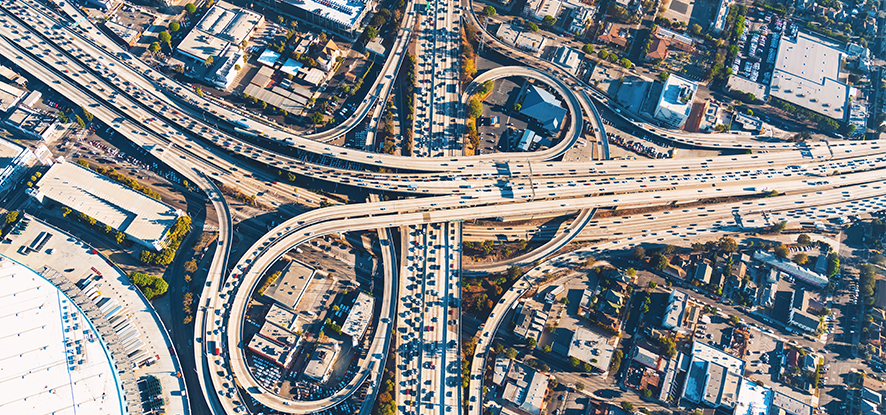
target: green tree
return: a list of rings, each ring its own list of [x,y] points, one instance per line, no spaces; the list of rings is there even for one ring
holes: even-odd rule
[[[649,288],[654,289],[657,287],[657,283],[654,281],[649,281],[648,286]]]
[[[368,26],[364,32],[366,37],[368,41],[370,41],[377,37],[378,33],[377,29],[376,28],[372,26]]]
[[[535,349],[537,345],[537,341],[534,338],[530,337],[527,340],[527,347],[530,349]]]
[[[620,61],[621,66],[622,66],[626,69],[630,69],[633,65],[631,61],[626,58],[621,58]]]
[[[652,256],[650,263],[653,268],[658,271],[662,271],[666,269],[669,265],[669,261],[667,257],[660,253],[656,253],[656,254]]]
[[[578,367],[580,364],[580,360],[575,357],[570,357],[569,360],[571,366],[574,367]]]
[[[170,32],[176,32],[180,30],[180,25],[178,22],[174,21],[170,23],[168,27]]]
[[[551,346],[549,345],[544,345],[542,348],[543,352],[546,353],[550,353],[551,351]]]
[[[670,338],[662,338],[660,346],[660,353],[664,355],[669,359],[675,357],[677,352],[676,348],[676,344],[674,340]]]
[[[608,51],[604,49],[605,50],[600,50],[597,55],[601,60],[605,60],[608,58],[609,54],[609,52]]]
[[[718,249],[722,252],[729,253],[733,253],[738,250],[738,246],[736,241],[732,238],[727,237],[723,236],[718,242]]]
[[[799,265],[806,265],[809,261],[808,255],[804,253],[800,252],[802,253],[798,253],[794,256],[793,261]]]
[[[154,54],[155,54],[160,51],[161,47],[160,43],[158,42],[152,42],[149,46],[149,51]]]
[[[839,272],[840,268],[840,260],[838,256],[835,252],[828,253],[827,262],[827,273],[828,277],[832,277],[836,276]],[[864,268],[861,269],[864,271]]]
[[[67,207],[63,207],[61,208],[62,214],[62,216],[65,217],[73,211],[69,208]]]
[[[518,354],[517,350],[512,347],[510,348],[508,348],[506,352],[506,355],[508,359],[512,359],[516,358],[517,354]]]
[[[554,25],[557,21],[558,20],[554,17],[550,15],[546,15],[545,17],[544,15],[542,22],[545,26],[550,27],[554,26]]]
[[[797,239],[797,243],[800,245],[807,246],[805,245],[810,245],[812,241],[810,236],[808,235],[804,233],[805,234],[800,234]]]
[[[185,8],[188,14],[194,14],[196,11],[196,7],[194,3],[187,3],[185,6]]]
[[[92,114],[87,110],[85,106],[81,106],[81,111],[82,111],[87,122],[92,122],[94,118],[93,114]]]
[[[13,223],[18,220],[19,215],[19,211],[10,211],[6,214],[5,219],[7,224]]]
[[[312,116],[311,120],[313,125],[321,125],[324,123],[325,119],[324,115],[321,112],[317,111]]]
[[[645,250],[642,246],[638,245],[632,249],[632,253],[631,255],[633,259],[637,260],[641,260],[645,258]]]
[[[590,44],[585,44],[582,49],[583,52],[590,55],[594,53],[594,49],[592,45]]]
[[[483,12],[485,15],[490,17],[495,16],[497,12],[495,8],[492,6],[488,5],[484,7]]]
[[[118,244],[122,244],[125,240],[125,234],[121,232],[117,232],[115,236],[115,239]]]
[[[626,411],[629,412],[633,412],[634,410],[634,406],[631,402],[624,401],[621,403],[621,407]]]
[[[528,25],[529,30],[533,32],[538,32],[539,29],[538,25],[532,22],[529,22]]]
[[[77,123],[80,127],[82,129],[86,127],[86,123],[85,122],[79,115],[75,115],[75,119]]]
[[[790,252],[789,248],[785,245],[784,244],[780,244],[774,248],[774,252],[776,256],[783,259],[788,257],[786,256],[788,256]]]
[[[207,67],[212,65],[214,61],[214,59],[212,56],[208,56],[204,62],[204,66],[208,66]]]
[[[733,324],[737,324],[740,322],[740,318],[736,315],[730,315],[730,322]]]
[[[472,118],[479,118],[482,114],[482,109],[483,109],[481,101],[477,97],[472,97],[469,102],[469,111],[468,115]]]
[[[171,36],[168,32],[164,30],[158,34],[158,38],[160,42],[160,43],[164,43],[168,45],[171,51],[172,47],[171,46]]]

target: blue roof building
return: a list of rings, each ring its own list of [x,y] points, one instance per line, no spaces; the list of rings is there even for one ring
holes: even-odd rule
[[[521,105],[521,113],[537,121],[546,132],[553,133],[558,132],[561,127],[566,114],[566,109],[561,106],[561,101],[555,97],[550,92],[532,85],[528,85],[527,92]]]

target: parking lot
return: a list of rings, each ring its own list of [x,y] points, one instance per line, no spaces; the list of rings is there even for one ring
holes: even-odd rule
[[[515,131],[524,129],[528,126],[525,120],[514,117],[513,105],[520,91],[520,78],[506,78],[495,81],[495,86],[491,94],[483,103],[483,117],[499,117],[499,126],[478,125],[478,133],[480,137],[480,148],[482,153],[487,153],[507,151],[512,143],[507,138],[505,133],[510,129]]]

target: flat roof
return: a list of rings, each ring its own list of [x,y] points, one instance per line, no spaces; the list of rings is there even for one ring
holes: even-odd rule
[[[289,346],[283,346],[270,339],[265,337],[260,334],[255,334],[248,344],[249,349],[276,364],[285,368],[288,367],[292,357],[292,348]]]
[[[325,379],[340,350],[340,345],[336,342],[330,340],[326,342],[318,344],[313,353],[310,360],[304,369],[303,374],[311,378],[319,381]]]
[[[140,32],[129,27],[123,25],[112,20],[107,20],[104,24],[106,28],[112,32],[116,36],[128,44],[136,40],[140,36]]]
[[[665,108],[671,112],[682,114],[685,119],[690,113],[694,95],[698,85],[694,82],[672,74],[668,78],[665,82],[663,88],[658,104],[658,107]]]
[[[0,83],[0,111],[7,111],[9,108],[18,103],[21,98],[25,95],[26,91],[20,89],[14,86],[1,82]]]
[[[754,258],[759,261],[765,262],[772,267],[818,287],[824,287],[828,282],[828,277],[800,266],[789,260],[781,260],[769,253],[761,251],[754,252]]]
[[[109,354],[101,342],[99,335],[79,308],[53,285],[31,270],[4,257],[0,257],[0,291],[14,294],[5,296],[0,311],[0,359],[3,363],[4,384],[3,412],[13,414],[86,414],[127,413],[122,390]]]
[[[800,32],[795,40],[785,37],[781,40],[770,86],[770,95],[837,120],[842,120],[846,117],[849,93],[849,86],[839,80],[840,67],[845,56],[843,51],[819,38],[809,34]]]
[[[58,120],[57,117],[41,114],[25,108],[16,106],[5,122],[22,130],[32,132],[38,135],[43,136],[46,130],[55,126]]]
[[[773,390],[764,386],[757,385],[754,381],[746,379],[742,379],[737,401],[735,405],[735,411],[733,415],[767,415],[773,399]]]
[[[74,163],[56,163],[47,171],[37,184],[38,189],[44,196],[85,214],[128,235],[146,242],[163,241],[167,232],[182,212],[176,208],[136,191]]]
[[[319,69],[315,68],[310,68],[306,71],[303,70],[304,74],[304,81],[316,86],[320,84],[323,80],[326,74]]]
[[[11,141],[7,140],[3,138],[0,138],[0,169],[4,168],[10,164],[25,148]]]
[[[739,75],[734,74],[729,76],[727,83],[727,89],[734,90],[754,94],[757,99],[761,100],[765,100],[768,93],[767,91],[768,87],[764,84],[752,81]]]
[[[280,58],[280,54],[268,48],[264,50],[258,59],[258,62],[264,65],[268,66],[272,66],[277,63],[278,59]]]
[[[372,3],[368,1],[351,0],[347,1],[337,0],[282,0],[283,2],[304,10],[310,14],[316,15],[337,23],[352,30],[358,26],[366,8]]]
[[[723,366],[729,370],[742,376],[745,362],[741,359],[726,353],[721,350],[715,348],[700,341],[693,341],[692,358],[695,360],[700,360],[715,363]]]
[[[244,90],[245,93],[257,99],[275,107],[286,111],[293,114],[297,114],[303,110],[305,105],[297,101],[274,92],[260,87],[254,83],[250,83]]]
[[[664,316],[663,325],[666,328],[675,328],[681,325],[686,307],[686,303],[688,300],[688,295],[682,291],[672,290],[668,305]]]
[[[297,318],[297,315],[292,312],[281,307],[276,304],[273,304],[270,309],[265,318],[265,322],[270,322],[282,328],[289,330],[294,329]]]
[[[581,60],[584,54],[572,48],[564,46],[559,46],[552,59],[553,62],[567,69],[570,73],[574,74],[577,73]]]
[[[261,15],[245,8],[241,8],[221,0],[211,8],[180,43],[177,50],[182,53],[198,60],[204,60],[211,56],[217,56],[232,45],[238,45],[249,36],[252,31],[263,19]]]
[[[771,406],[783,410],[788,413],[795,415],[812,415],[813,411],[813,407],[810,405],[797,399],[783,393],[776,391],[772,394]]]
[[[315,270],[297,261],[291,261],[285,269],[281,273],[280,277],[266,289],[264,295],[272,299],[278,303],[291,309],[295,309],[304,294],[307,287],[310,283],[314,276]]]
[[[289,57],[285,62],[280,69],[283,72],[294,76],[298,75],[299,70],[303,67],[303,64]]]
[[[590,364],[594,367],[603,372],[607,371],[615,348],[610,342],[612,336],[594,331],[581,327],[577,327],[572,337],[569,348],[568,356],[573,357]]]
[[[260,335],[270,340],[274,341],[282,346],[286,346],[295,344],[298,338],[298,337],[288,330],[281,327],[266,320],[259,332]]]
[[[342,333],[356,339],[362,338],[373,317],[374,303],[375,299],[364,292],[360,292],[355,301],[347,318],[342,325]]]

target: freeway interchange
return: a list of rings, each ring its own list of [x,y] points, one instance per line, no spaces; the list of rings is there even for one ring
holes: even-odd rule
[[[485,80],[519,76],[541,80],[563,97],[571,115],[566,139],[547,151],[461,156],[461,113],[469,94],[457,93],[458,14],[451,0],[435,5],[424,15],[409,11],[397,35],[394,51],[366,100],[345,123],[321,133],[301,135],[253,117],[225,103],[203,96],[128,56],[91,23],[69,27],[70,16],[79,12],[67,4],[64,16],[34,1],[0,2],[0,53],[75,103],[86,108],[115,131],[189,179],[212,200],[221,225],[219,240],[196,319],[194,354],[204,397],[214,414],[246,412],[249,398],[280,412],[313,413],[334,407],[368,384],[376,393],[390,349],[395,360],[395,397],[403,414],[481,413],[482,404],[483,359],[507,311],[541,276],[546,266],[533,267],[504,296],[481,331],[467,389],[461,389],[461,252],[463,233],[482,240],[507,232],[512,237],[531,233],[531,228],[483,231],[463,228],[463,220],[538,214],[580,213],[565,231],[549,230],[543,237],[552,241],[523,258],[484,270],[497,272],[513,264],[525,265],[544,260],[574,238],[606,240],[597,250],[618,249],[645,241],[660,242],[814,216],[822,219],[883,209],[885,153],[878,142],[832,142],[801,144],[737,144],[693,136],[679,137],[644,124],[639,127],[664,139],[699,147],[783,150],[755,154],[672,160],[603,160],[575,163],[553,162],[589,130],[607,158],[605,131],[592,101],[609,104],[606,98],[545,62],[485,36],[493,49],[526,62],[529,67],[505,67],[484,72],[465,90],[469,92]],[[382,314],[369,349],[355,376],[336,394],[318,401],[297,401],[274,394],[259,384],[246,365],[243,329],[247,302],[267,270],[286,253],[318,236],[361,230],[379,230],[386,294],[381,303]],[[324,183],[357,187],[373,193],[372,202],[313,210],[284,221],[255,243],[235,264],[229,264],[232,219],[217,182],[257,193],[272,190],[290,193],[290,185],[257,178],[279,170]],[[377,125],[380,104],[387,98],[408,44],[415,36],[420,48],[445,60],[438,66],[424,56],[418,60],[422,90],[415,157],[392,156],[327,144],[370,116],[370,125]],[[670,205],[733,197],[753,197],[748,201],[713,204],[704,209],[663,209],[660,213],[626,218],[593,219],[596,209]],[[235,120],[261,130],[258,138],[242,137],[232,130]],[[394,247],[390,229],[400,229],[401,247]],[[379,201],[378,192],[412,197]],[[416,18],[422,18],[419,33],[411,33]],[[217,356],[210,344],[224,351]],[[472,12],[466,16],[480,26]]]

